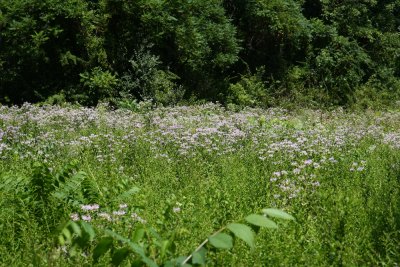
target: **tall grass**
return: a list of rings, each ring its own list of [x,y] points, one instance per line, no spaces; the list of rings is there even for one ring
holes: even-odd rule
[[[141,113],[132,113],[124,110],[110,111],[106,108],[89,109],[85,108],[38,107],[27,104],[21,107],[0,107],[0,233],[0,264],[12,266],[75,266],[92,265],[94,248],[109,237],[108,231],[133,241],[142,228],[150,233],[141,242],[149,258],[160,264],[166,260],[190,255],[210,234],[231,223],[241,221],[248,215],[269,207],[283,210],[295,217],[295,221],[277,221],[279,229],[259,229],[254,248],[249,248],[241,238],[235,239],[232,250],[215,251],[208,246],[207,264],[211,266],[366,266],[397,266],[400,261],[400,112],[356,114],[338,110],[330,112],[313,111],[289,112],[279,109],[248,109],[235,113],[212,104],[192,107],[163,108]],[[94,229],[96,235],[92,238],[90,231],[81,233],[82,249],[75,248],[66,238],[59,242],[65,228],[77,237],[71,225],[85,223]],[[162,257],[156,240],[171,241],[167,254]],[[107,265],[112,257],[111,251],[99,259],[99,265]],[[121,263],[132,264],[135,257]]]

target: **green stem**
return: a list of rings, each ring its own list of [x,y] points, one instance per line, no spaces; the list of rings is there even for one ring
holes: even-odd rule
[[[196,248],[194,252],[193,252],[183,261],[181,265],[183,266],[184,265],[192,258],[194,253],[198,252],[208,241],[209,239],[209,237],[207,238]],[[223,231],[226,227],[224,227],[220,229],[211,235],[210,237],[212,237]]]

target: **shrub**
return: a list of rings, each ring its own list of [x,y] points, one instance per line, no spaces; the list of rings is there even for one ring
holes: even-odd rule
[[[120,84],[119,97],[128,99],[133,97],[142,100],[153,100],[154,102],[166,105],[171,104],[175,104],[182,99],[184,91],[175,82],[179,77],[173,73],[167,70],[161,70],[160,68],[161,62],[158,56],[153,55],[142,47],[139,51],[136,51],[134,57],[129,61],[131,68],[120,78]]]
[[[107,70],[103,70],[101,67],[96,67],[90,71],[85,72],[80,74],[81,82],[86,90],[85,96],[86,100],[89,104],[96,104],[97,100],[112,96],[114,94],[116,85],[117,85],[118,81],[117,77]]]
[[[228,104],[236,104],[240,106],[269,106],[271,100],[268,94],[266,86],[261,77],[264,69],[260,69],[255,75],[250,75],[250,74],[242,76],[239,81],[229,86],[227,100]]]
[[[311,71],[310,73],[311,77],[309,87],[318,87],[325,91],[330,97],[331,103],[344,105],[349,103],[353,97],[354,90],[364,82],[370,66],[371,66],[371,61],[368,55],[356,42],[342,36],[335,36],[330,44],[326,47],[320,50],[315,58],[311,58],[309,62]]]

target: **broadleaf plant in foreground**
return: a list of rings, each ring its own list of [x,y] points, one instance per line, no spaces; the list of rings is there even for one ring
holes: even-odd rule
[[[75,222],[71,221],[67,223],[58,236],[58,245],[64,246],[67,245],[75,252],[75,248],[80,248],[85,251],[89,251],[94,244],[97,243],[91,253],[94,265],[109,252],[111,257],[110,262],[113,266],[120,266],[125,260],[129,260],[132,266],[143,266],[143,264],[150,267],[165,266],[204,266],[207,262],[207,253],[209,249],[229,250],[233,248],[235,238],[243,240],[250,248],[254,248],[256,235],[250,226],[274,229],[278,228],[277,224],[267,217],[273,217],[285,220],[294,220],[294,217],[281,210],[275,209],[263,209],[261,214],[251,214],[244,219],[251,226],[241,223],[231,223],[223,227],[208,237],[187,257],[180,257],[176,259],[168,259],[163,256],[172,254],[168,249],[175,240],[160,240],[160,236],[152,227],[139,227],[135,232],[133,239],[126,238],[108,229],[104,230],[98,242],[95,241],[95,229],[89,223],[82,221]],[[156,246],[157,253],[147,248]],[[100,235],[101,229],[96,229]]]

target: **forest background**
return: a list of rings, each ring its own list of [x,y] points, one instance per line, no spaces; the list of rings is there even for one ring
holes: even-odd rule
[[[19,104],[25,102],[39,102],[57,104],[68,101],[92,106],[105,101],[117,107],[134,107],[138,101],[146,100],[159,105],[171,105],[201,101],[216,101],[243,106],[305,105],[309,107],[349,106],[378,108],[398,106],[400,97],[400,0],[284,0],[176,0],[172,1],[154,0],[1,0],[0,5],[0,104]]]

